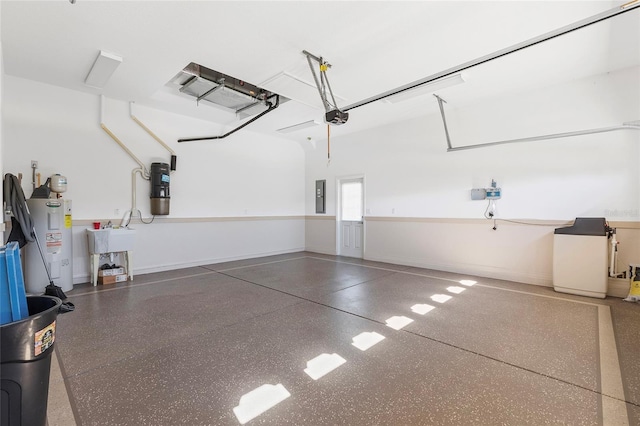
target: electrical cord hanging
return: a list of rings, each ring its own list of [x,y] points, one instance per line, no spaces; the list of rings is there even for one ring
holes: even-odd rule
[[[488,200],[488,203],[484,213],[484,215],[486,219],[490,219],[494,216],[493,212],[490,212],[489,210],[491,206],[492,200]]]
[[[524,225],[535,226],[562,226],[567,224],[565,223],[549,223],[545,224],[528,222],[522,221],[518,221],[506,219],[500,219],[494,218],[493,221],[493,230],[497,230],[497,221],[501,221],[511,223]]]
[[[536,226],[561,226],[566,225],[566,221],[565,223],[554,223],[548,224],[534,223],[521,221],[517,221],[506,219],[494,219],[494,221],[501,221],[518,224]]]
[[[156,216],[154,215],[153,215],[150,221],[147,222],[146,223],[140,215],[140,221],[144,224],[151,224],[154,220]]]
[[[141,211],[138,209],[134,210],[136,211],[132,211],[130,216],[129,217],[127,223],[122,227],[128,227],[131,222],[132,218],[137,215],[138,216],[141,223],[145,224],[149,224],[153,223],[154,219],[155,219],[156,215],[153,215],[150,221],[145,221],[142,217]]]

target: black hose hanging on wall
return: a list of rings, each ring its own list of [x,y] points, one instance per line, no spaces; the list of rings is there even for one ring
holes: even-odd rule
[[[267,101],[268,109],[259,114],[255,117],[232,130],[222,135],[216,136],[204,137],[186,138],[178,139],[178,143],[185,142],[197,141],[206,140],[212,140],[221,139],[225,138],[238,131],[275,109],[279,106],[279,95],[276,95],[276,99],[274,104]]]

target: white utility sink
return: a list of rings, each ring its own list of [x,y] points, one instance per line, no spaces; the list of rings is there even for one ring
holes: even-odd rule
[[[133,250],[135,235],[135,230],[128,228],[109,228],[96,230],[92,229],[87,229],[88,245],[89,254],[96,254],[131,251]]]

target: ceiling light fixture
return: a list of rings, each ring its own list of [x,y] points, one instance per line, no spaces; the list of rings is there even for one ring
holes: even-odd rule
[[[278,129],[277,130],[278,132],[283,133],[289,133],[318,125],[321,124],[317,121],[313,120],[311,120],[304,122],[300,123],[290,126]]]
[[[405,90],[385,98],[383,100],[388,103],[397,103],[419,96],[426,94],[433,93],[439,90],[464,83],[465,81],[462,74],[456,74],[446,77]]]
[[[86,85],[96,88],[103,88],[122,61],[122,57],[106,52],[101,50],[85,80]]]

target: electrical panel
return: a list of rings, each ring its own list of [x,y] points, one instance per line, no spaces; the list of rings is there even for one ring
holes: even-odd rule
[[[471,190],[471,200],[482,200],[486,199],[486,189],[482,188],[474,188],[472,189]]]
[[[325,194],[326,180],[317,180],[315,185],[316,209],[316,213],[322,214],[326,213],[325,208]]]
[[[475,188],[471,189],[471,200],[497,200],[501,198],[501,188],[497,187],[497,184],[495,180],[492,180],[490,188]]]

